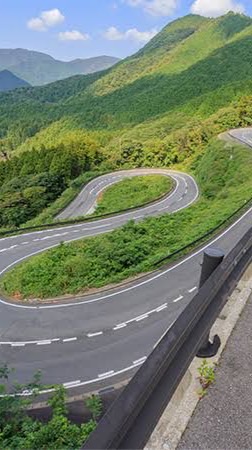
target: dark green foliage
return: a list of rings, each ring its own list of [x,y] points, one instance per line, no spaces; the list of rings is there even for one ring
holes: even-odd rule
[[[76,77],[44,87],[23,90],[0,96],[0,112],[1,136],[9,138],[14,149],[30,137],[36,136],[37,132],[64,118],[71,121],[72,127],[84,127],[91,130],[120,130],[131,132],[131,128],[146,121],[146,126],[153,127],[152,121],[173,113],[183,112],[188,121],[193,121],[193,117],[201,118],[208,117],[237,98],[250,93],[252,89],[251,64],[252,66],[251,47],[252,19],[239,14],[229,14],[217,19],[207,19],[192,15],[178,20],[170,24],[138,53],[105,72],[85,77]]]
[[[132,221],[123,227],[108,234],[69,244],[63,244],[18,266],[12,271],[6,274],[1,281],[1,287],[9,295],[17,295],[21,298],[43,298],[72,293],[77,293],[90,288],[103,286],[107,284],[120,281],[130,276],[153,269],[153,263],[160,258],[170,254],[193,241],[220,224],[235,211],[252,197],[251,182],[252,151],[249,149],[231,144],[226,144],[219,140],[214,140],[205,150],[204,154],[191,162],[201,189],[202,195],[198,201],[189,208],[172,215],[167,214],[158,218],[149,218],[137,224]]]
[[[62,192],[67,187],[63,176],[59,174],[42,173],[38,175],[14,178],[9,182],[3,185],[0,191],[0,226],[4,227],[8,226],[13,227],[18,227],[29,219],[37,215],[42,210],[56,199]]]
[[[93,167],[98,166],[102,159],[98,152],[91,151],[84,145],[82,149],[72,146],[67,148],[62,145],[54,149],[47,149],[43,148],[39,151],[34,150],[0,163],[0,227],[17,227],[31,219],[39,213],[46,207],[56,200],[68,186],[71,180],[74,180],[82,174],[90,171]]]
[[[93,420],[96,421],[99,419],[102,413],[102,407],[103,409],[102,402],[102,401],[100,397],[95,395],[93,395],[87,399],[85,403],[89,411],[91,412]]]
[[[51,450],[58,449],[75,450],[80,448],[95,428],[102,409],[102,404],[100,398],[94,396],[86,401],[88,407],[93,418],[89,421],[79,426],[72,423],[67,419],[66,394],[63,386],[56,386],[55,391],[47,403],[52,408],[52,418],[46,423],[44,423],[32,418],[27,414],[26,409],[32,402],[41,388],[40,380],[40,376],[36,375],[33,381],[27,385],[16,386],[14,390],[14,395],[9,395],[6,391],[5,384],[9,377],[10,372],[7,366],[0,368],[0,377],[4,382],[0,387],[0,391],[2,395],[0,399],[0,448],[9,450],[20,449],[32,449]],[[29,397],[24,397],[19,395],[26,390],[33,394]]]
[[[223,34],[225,38],[229,38],[240,32],[251,25],[251,18],[244,15],[239,15],[235,14],[232,12],[230,12],[223,18],[219,21],[219,29]]]

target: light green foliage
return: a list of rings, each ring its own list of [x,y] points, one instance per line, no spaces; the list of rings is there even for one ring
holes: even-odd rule
[[[252,56],[251,49],[252,19],[243,15],[231,13],[217,19],[207,19],[196,16],[189,16],[170,24],[141,51],[104,73],[71,79],[48,86],[0,95],[0,151],[4,160],[11,156],[11,160],[0,164],[0,183],[4,185],[10,181],[15,188],[12,198],[3,198],[9,212],[2,225],[22,223],[36,224],[51,220],[53,215],[70,200],[77,191],[70,183],[92,171],[103,171],[115,169],[147,166],[183,168],[194,172],[199,181],[202,198],[189,209],[170,216],[147,220],[137,225],[132,223],[110,234],[70,245],[63,245],[18,267],[1,281],[3,288],[10,294],[14,293],[24,298],[34,296],[43,298],[64,293],[75,293],[90,287],[99,287],[151,269],[157,259],[182,247],[219,224],[251,196],[251,151],[235,146],[227,146],[212,138],[229,128],[251,125],[252,111],[252,78],[251,74]],[[57,194],[56,201],[34,206],[30,186],[19,187],[16,179],[46,172],[51,176],[60,175],[68,189]],[[27,214],[31,210],[30,216],[20,217],[20,205],[24,197],[30,208],[25,205],[22,214]],[[45,200],[47,192],[38,191]],[[12,209],[12,200],[18,207]],[[37,189],[46,187],[38,184]],[[41,212],[45,205],[50,207]]]
[[[23,298],[45,298],[70,293],[77,293],[92,287],[100,287],[107,284],[120,281],[130,276],[153,269],[153,265],[158,259],[170,254],[193,241],[220,224],[235,211],[251,198],[251,177],[252,153],[250,149],[233,144],[226,144],[219,140],[213,140],[204,153],[198,156],[191,162],[191,166],[198,180],[202,195],[196,204],[187,209],[172,215],[168,214],[158,218],[149,218],[137,224],[132,221],[123,227],[103,236],[87,239],[70,244],[64,244],[41,255],[35,257],[17,267],[2,278],[0,283],[1,289],[11,295],[19,296]]]
[[[98,205],[94,214],[97,215],[116,212],[139,206],[154,200],[167,193],[172,189],[172,180],[168,177],[156,175],[149,175],[147,176],[142,176],[126,179],[110,187],[103,193],[98,201]]]
[[[101,400],[97,397],[89,399],[87,403],[93,418],[80,426],[72,423],[67,419],[66,394],[63,386],[56,386],[55,391],[47,403],[52,408],[52,418],[45,423],[32,418],[27,414],[26,409],[32,402],[41,387],[39,374],[37,374],[32,382],[27,385],[16,386],[14,395],[10,396],[6,391],[5,384],[8,380],[10,372],[6,366],[0,368],[0,378],[4,381],[0,386],[0,392],[5,395],[0,398],[0,448],[9,450],[20,449],[40,449],[44,450],[65,449],[67,450],[80,448],[95,428],[97,423],[96,420],[100,415],[102,408]],[[18,394],[26,390],[34,393],[31,397],[23,397]]]
[[[210,366],[207,361],[208,360],[204,359],[201,365],[198,369],[199,377],[200,384],[202,388],[200,392],[199,393],[200,398],[202,398],[207,394],[207,390],[210,385],[215,382],[216,377],[215,372],[215,366]]]
[[[39,88],[20,90],[13,93],[0,95],[0,117],[1,129],[0,138],[9,138],[12,150],[32,148],[33,142],[36,148],[45,141],[48,127],[48,140],[52,139],[54,126],[59,130],[53,135],[56,142],[60,141],[60,134],[64,135],[69,127],[78,134],[82,127],[87,134],[99,131],[101,140],[107,144],[110,139],[115,139],[116,134],[127,136],[138,132],[133,129],[140,124],[149,129],[150,138],[157,138],[155,128],[158,120],[161,134],[166,133],[167,123],[171,120],[169,132],[181,125],[179,121],[172,121],[173,114],[183,117],[183,123],[195,125],[195,118],[202,120],[217,112],[220,108],[229,106],[232,101],[250,93],[252,80],[250,68],[252,64],[250,46],[252,30],[252,22],[251,18],[238,14],[231,13],[217,19],[208,19],[192,15],[178,20],[170,24],[138,53],[103,73],[81,77],[76,77]]]
[[[87,408],[91,412],[93,420],[96,421],[98,420],[102,413],[103,406],[102,405],[102,401],[100,397],[96,395],[93,395],[87,399],[85,403]]]

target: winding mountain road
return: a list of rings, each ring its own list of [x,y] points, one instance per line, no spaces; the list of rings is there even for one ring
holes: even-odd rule
[[[36,370],[42,370],[44,384],[63,383],[74,395],[80,392],[89,392],[107,387],[130,377],[144,361],[164,333],[190,301],[197,291],[203,248],[173,266],[146,276],[119,287],[59,304],[32,305],[11,304],[4,299],[0,299],[0,360],[17,369],[14,378],[23,383],[28,382]],[[139,175],[147,173],[161,173],[172,177],[176,185],[174,191],[164,199],[152,205],[102,220],[4,238],[0,240],[0,275],[24,259],[57,245],[62,241],[68,242],[110,231],[132,219],[138,221],[150,215],[160,215],[166,212],[173,213],[189,206],[198,198],[198,189],[193,177],[176,171],[154,170],[138,170],[107,175],[93,181],[83,190],[72,205],[64,211],[66,217],[78,214],[81,208],[82,213],[91,208],[100,190],[126,176]],[[252,207],[241,218],[213,241],[214,245],[221,246],[227,253],[250,227],[252,218]],[[88,197],[88,205],[84,202]]]

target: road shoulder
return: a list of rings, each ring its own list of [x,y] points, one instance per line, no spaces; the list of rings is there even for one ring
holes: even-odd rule
[[[209,364],[219,363],[216,373],[216,382],[209,388],[208,395],[199,402],[199,393],[201,389],[198,378],[198,369],[201,364],[202,360],[195,358],[159,422],[146,448],[152,450],[167,449],[171,450],[208,449],[231,449],[252,448],[251,419],[250,412],[252,408],[252,392],[251,388],[252,368],[252,355],[250,351],[252,342],[251,326],[252,316],[252,267],[251,265],[226,305],[212,329],[211,335],[218,333],[221,338],[222,345],[218,354],[215,358],[208,360]]]

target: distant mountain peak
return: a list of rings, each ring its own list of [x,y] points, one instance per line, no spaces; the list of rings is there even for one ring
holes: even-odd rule
[[[79,58],[72,61],[61,61],[56,59],[51,56],[41,52],[19,48],[14,49],[0,49],[0,71],[5,69],[9,70],[18,77],[26,81],[32,85],[42,85],[70,77],[76,75],[84,75],[104,70],[109,68],[119,61],[118,58],[107,56],[101,56],[84,59]]]
[[[0,74],[0,91],[8,91],[23,87],[28,87],[31,85],[30,84],[18,77],[8,70],[4,69],[6,70],[1,71]]]

